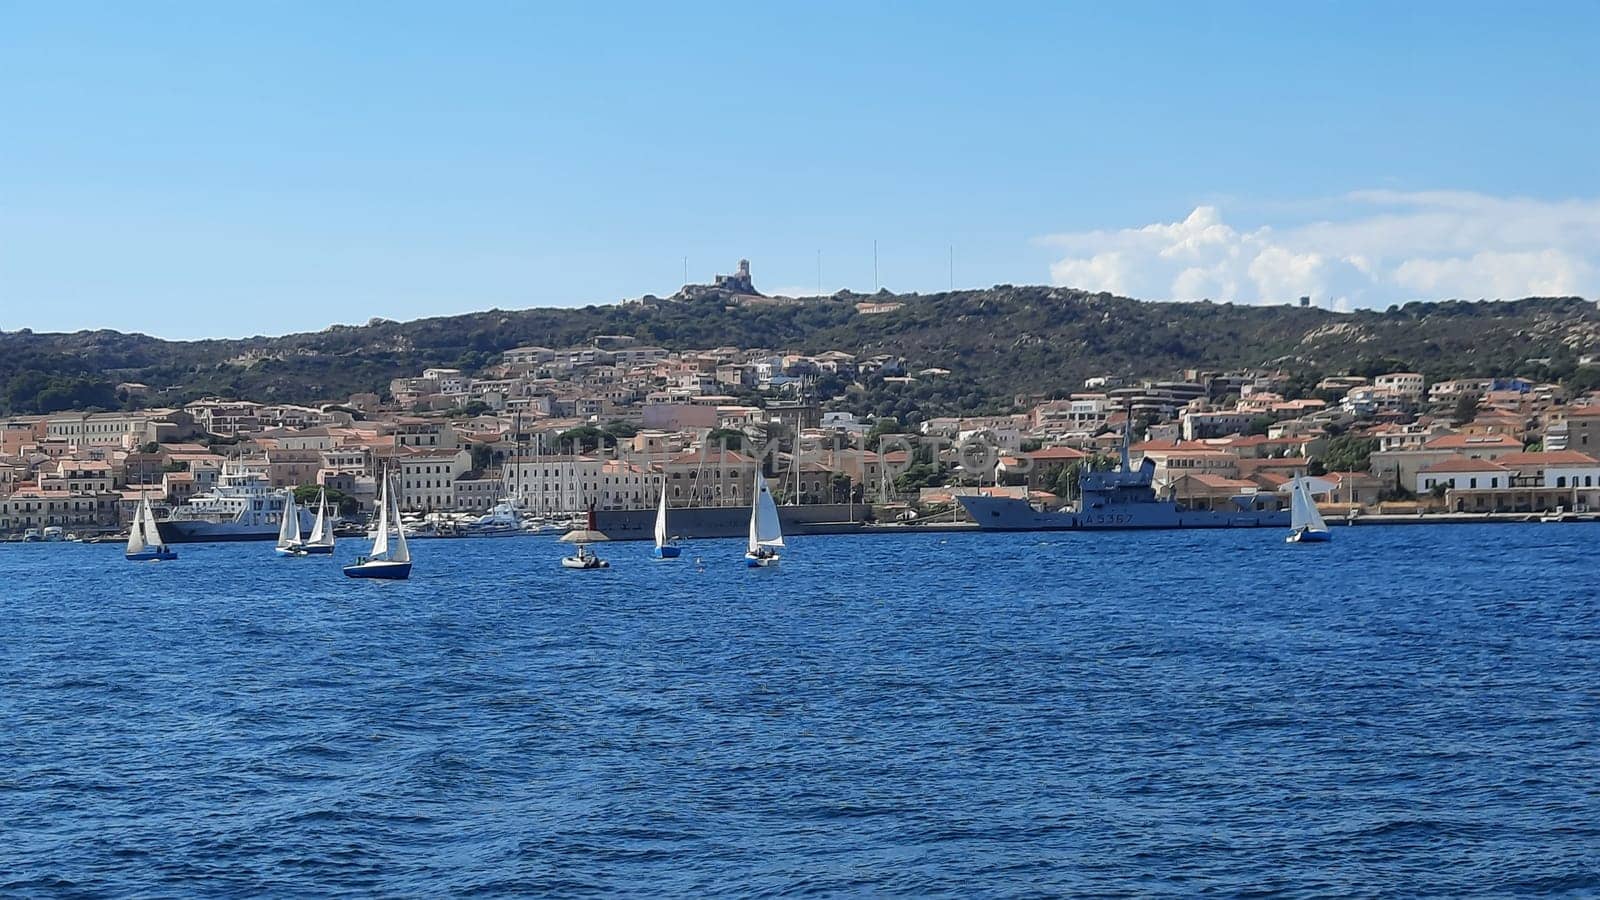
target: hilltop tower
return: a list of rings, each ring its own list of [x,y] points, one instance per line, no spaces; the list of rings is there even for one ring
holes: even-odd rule
[[[756,294],[750,272],[750,262],[746,259],[739,259],[736,274],[728,275],[716,275],[714,281],[714,287],[743,294]]]

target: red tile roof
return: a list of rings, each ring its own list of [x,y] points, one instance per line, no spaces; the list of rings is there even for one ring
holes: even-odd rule
[[[1506,466],[1502,465],[1497,461],[1452,457],[1421,468],[1419,472],[1432,474],[1492,472],[1500,472],[1508,470]]]
[[[1133,445],[1130,449],[1130,454],[1135,456],[1150,452],[1166,452],[1182,450],[1203,450],[1216,451],[1216,447],[1201,441],[1148,441]]]
[[[1036,461],[1061,460],[1078,460],[1087,458],[1088,454],[1080,450],[1069,447],[1059,446],[1040,449],[1023,454]]]
[[[1302,468],[1310,464],[1309,458],[1303,457],[1288,458],[1270,457],[1240,460],[1241,468],[1253,469],[1270,468]]]
[[[1522,442],[1513,436],[1500,434],[1486,435],[1445,434],[1427,441],[1424,447],[1429,450],[1489,449],[1521,450]]]
[[[1600,466],[1600,461],[1581,452],[1570,450],[1553,451],[1507,454],[1496,461],[1507,467],[1570,466]]]
[[[1256,491],[1260,489],[1259,485],[1252,481],[1227,477],[1213,474],[1199,473],[1188,473],[1176,481],[1192,480],[1207,487],[1220,490],[1249,491]]]

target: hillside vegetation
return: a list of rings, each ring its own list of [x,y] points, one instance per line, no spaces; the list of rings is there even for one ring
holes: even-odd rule
[[[877,385],[856,400],[880,413],[919,411],[925,414],[1007,408],[1018,395],[1060,395],[1078,388],[1085,377],[1103,373],[1168,378],[1183,368],[1277,367],[1307,374],[1415,369],[1431,378],[1517,374],[1587,384],[1589,370],[1577,367],[1578,356],[1600,348],[1600,309],[1582,298],[1537,298],[1500,302],[1431,302],[1346,314],[1287,306],[1265,307],[1210,303],[1155,303],[1061,288],[997,286],[989,289],[922,295],[872,294],[870,300],[903,302],[899,311],[863,317],[853,305],[866,297],[846,293],[794,304],[743,303],[712,291],[693,298],[562,309],[499,310],[401,323],[384,321],[279,337],[179,342],[104,330],[66,334],[0,333],[0,410],[11,413],[117,405],[114,384],[140,381],[156,392],[151,403],[179,403],[210,394],[277,402],[333,402],[359,391],[383,391],[390,379],[436,365],[478,370],[512,347],[534,343],[557,348],[587,341],[595,334],[622,334],[675,350],[728,346],[893,355],[905,358],[910,371],[936,366],[952,372],[906,387]]]

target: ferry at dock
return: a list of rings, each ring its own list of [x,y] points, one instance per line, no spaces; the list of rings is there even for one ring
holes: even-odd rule
[[[262,469],[244,464],[232,464],[224,467],[213,490],[193,496],[187,503],[175,507],[167,518],[156,523],[163,541],[168,544],[257,540],[277,540],[289,491],[272,488],[270,480]],[[313,524],[311,515],[303,510],[297,512],[303,532]]]

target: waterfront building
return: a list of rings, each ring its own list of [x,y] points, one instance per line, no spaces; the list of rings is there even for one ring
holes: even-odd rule
[[[452,509],[455,500],[455,480],[471,468],[471,453],[464,449],[423,449],[408,447],[398,447],[385,452],[378,457],[396,487],[399,504],[402,509],[431,511]]]
[[[1600,461],[1577,451],[1562,451],[1507,454],[1493,460],[1453,459],[1430,466],[1418,474],[1417,493],[1443,491],[1447,510],[1470,512],[1545,512],[1560,508],[1585,512],[1600,508]]]

